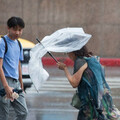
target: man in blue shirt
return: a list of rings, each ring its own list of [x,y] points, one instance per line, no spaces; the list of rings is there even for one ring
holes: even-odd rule
[[[23,89],[22,75],[21,68],[21,62],[23,59],[23,51],[22,46],[18,41],[17,39],[22,35],[23,29],[25,26],[24,22],[21,18],[17,17],[12,17],[8,19],[7,24],[8,30],[8,34],[4,36],[5,42],[2,37],[0,40],[0,89],[4,88],[6,93],[7,101],[5,98],[0,96],[0,120],[6,120],[8,119],[9,107],[11,104],[14,109],[16,113],[16,120],[26,120],[28,110],[26,104],[26,103],[23,92],[19,94],[19,96],[17,99],[13,99],[12,93],[13,95],[13,89]],[[7,44],[7,53],[6,51],[6,47],[5,40]],[[12,103],[10,100],[11,98],[13,101]]]

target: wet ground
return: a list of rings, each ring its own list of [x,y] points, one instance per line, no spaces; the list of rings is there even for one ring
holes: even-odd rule
[[[76,89],[73,89],[65,77],[63,71],[57,70],[55,66],[54,68],[46,68],[50,75],[50,77],[42,87],[39,92],[40,93],[37,93],[33,85],[30,89],[27,89],[26,94],[26,99],[29,111],[29,113],[27,119],[28,120],[76,120],[77,118],[77,116],[78,110],[74,108],[70,105],[71,101],[71,99]],[[111,88],[113,99],[116,106],[120,109],[120,67],[107,67],[106,69],[105,67],[106,75],[106,79]],[[12,109],[11,112],[9,120],[13,120],[14,115],[14,111]],[[72,74],[72,70],[70,67],[69,69]]]

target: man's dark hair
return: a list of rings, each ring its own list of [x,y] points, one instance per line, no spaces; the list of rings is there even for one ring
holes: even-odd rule
[[[8,19],[7,24],[8,27],[10,28],[14,27],[13,28],[17,26],[21,27],[22,28],[26,27],[25,26],[25,22],[24,24],[23,18],[22,20],[20,17],[12,17]]]

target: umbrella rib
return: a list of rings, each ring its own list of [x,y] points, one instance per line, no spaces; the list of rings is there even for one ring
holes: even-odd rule
[[[58,63],[57,59],[48,51],[46,52]],[[40,41],[37,37],[36,39],[44,48],[46,47],[40,42]]]

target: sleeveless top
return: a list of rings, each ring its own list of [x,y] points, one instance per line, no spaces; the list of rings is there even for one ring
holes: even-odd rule
[[[95,77],[93,73],[89,67],[87,67],[87,68],[84,72],[82,76],[81,80],[78,87],[78,91],[79,95],[82,105],[82,106],[88,103],[90,98],[92,97],[93,98],[91,99],[97,100],[97,96],[95,96],[95,93],[93,96],[89,95],[91,94],[90,91],[91,88],[89,87],[95,88],[93,89],[97,89],[96,82],[95,81]],[[81,57],[77,57],[77,58],[74,63],[74,72],[72,73],[76,73],[86,62],[86,60],[85,59]]]

